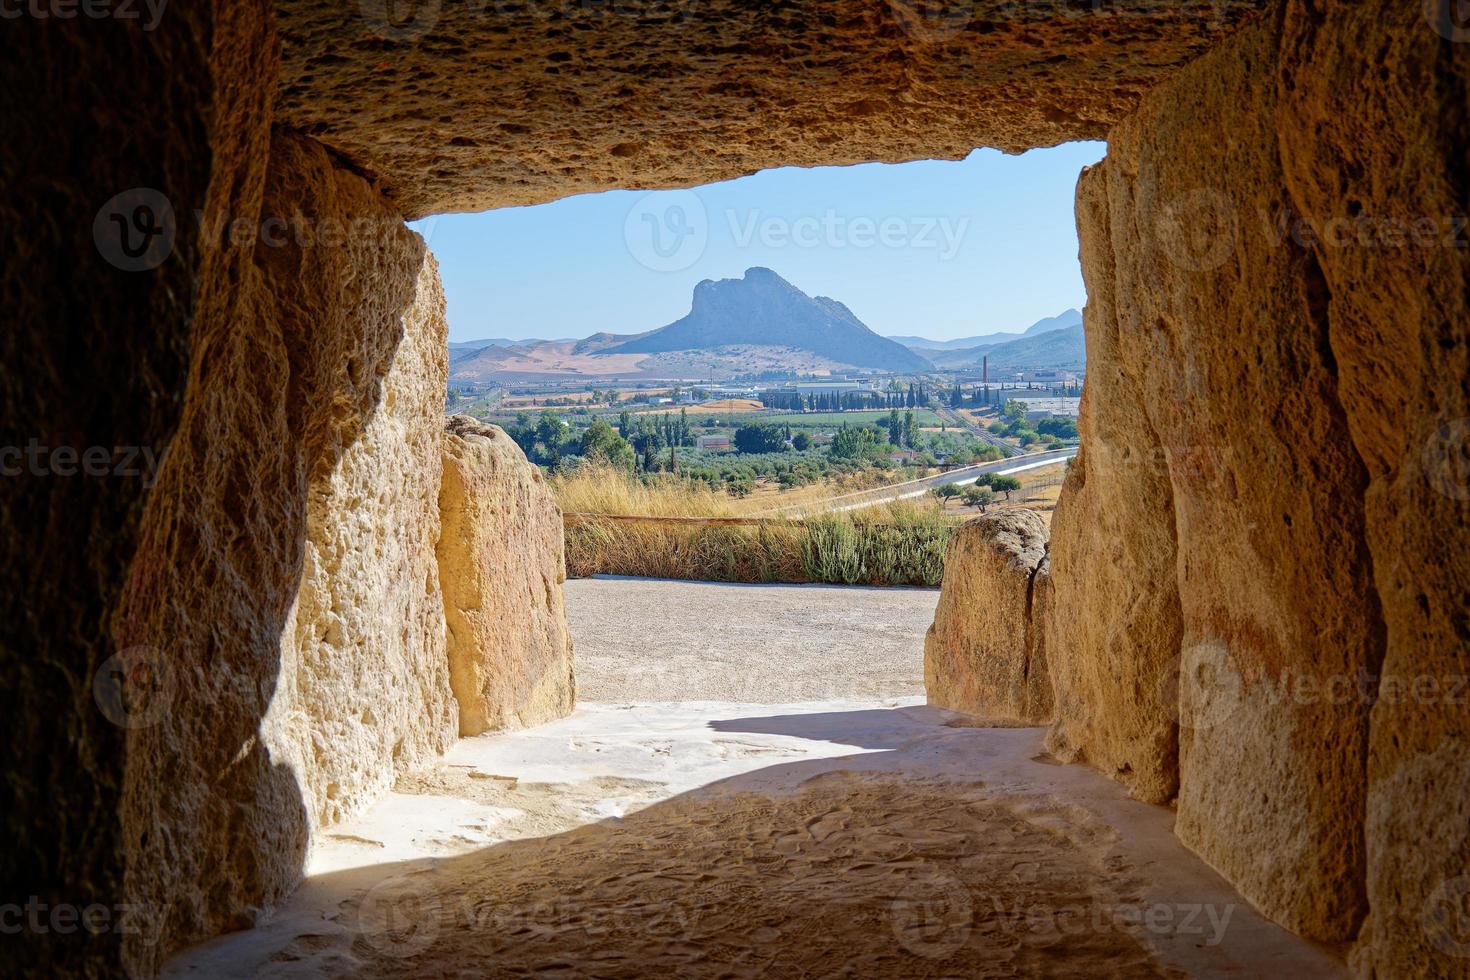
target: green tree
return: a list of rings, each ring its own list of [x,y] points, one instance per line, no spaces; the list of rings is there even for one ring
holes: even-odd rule
[[[767,424],[752,424],[742,426],[735,431],[733,443],[738,452],[753,454],[757,453],[780,452],[786,448],[784,433],[779,427]]]
[[[802,431],[798,431],[792,436],[792,447],[798,451],[805,451],[809,449],[811,444],[811,440],[808,434]]]
[[[1003,405],[1000,413],[1013,423],[1021,423],[1025,421],[1027,410],[1025,403],[1015,399],[1009,399]]]
[[[946,483],[932,488],[931,493],[940,500],[941,507],[947,505],[948,500],[960,495],[963,492],[961,487],[954,483]]]
[[[995,476],[991,482],[991,486],[996,492],[1000,492],[1005,494],[1007,500],[1011,500],[1011,492],[1021,489],[1022,484],[1018,478],[1011,476]]]
[[[1054,436],[1060,439],[1069,439],[1076,438],[1078,434],[1076,422],[1071,418],[1056,416],[1049,416],[1038,421],[1036,429],[1040,434]]]
[[[831,451],[833,457],[845,459],[860,459],[872,456],[882,440],[878,429],[870,426],[854,427],[843,425],[834,433]]]
[[[987,486],[974,485],[965,489],[962,496],[966,505],[979,507],[982,512],[993,502],[995,494],[994,490]]]
[[[611,425],[604,420],[598,418],[582,434],[580,444],[581,455],[584,459],[604,462],[626,471],[632,471],[636,463],[636,456],[632,446],[615,431]]]

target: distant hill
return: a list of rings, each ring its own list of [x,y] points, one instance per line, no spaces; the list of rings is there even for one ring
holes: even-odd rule
[[[450,341],[450,351],[481,351],[488,347],[529,347],[533,344],[561,344],[565,341],[543,341],[539,338],[516,341],[505,336],[492,336],[481,341]]]
[[[1043,333],[1082,325],[1083,321],[1082,313],[1074,308],[1052,317],[1039,320],[1024,331],[1024,336],[1033,336]]]
[[[897,372],[926,370],[929,366],[928,360],[896,342],[873,332],[842,303],[826,297],[810,297],[768,268],[749,268],[742,279],[704,280],[695,287],[690,313],[674,323],[603,351],[606,355],[711,350],[740,345],[768,348],[783,347],[808,352],[831,361],[856,367]]]
[[[934,352],[932,359],[937,367],[948,369],[979,367],[986,357],[992,374],[1029,370],[1085,370],[1086,354],[1083,328],[1080,324],[1042,332],[997,345],[990,345],[964,350]]]
[[[897,336],[889,338],[914,350],[922,356],[929,357],[928,351],[957,351],[1002,344],[1025,337],[1082,324],[1082,316],[1079,310],[1070,309],[1053,317],[1043,318],[1021,332],[1003,332],[944,341],[937,341],[915,336]]]

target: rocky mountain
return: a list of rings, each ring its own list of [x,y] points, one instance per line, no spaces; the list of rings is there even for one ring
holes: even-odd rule
[[[979,367],[983,358],[987,358],[992,373],[1028,370],[1080,370],[1085,368],[1086,354],[1083,326],[1078,324],[1026,336],[999,345],[985,345],[969,349],[928,352],[936,368],[948,369]]]
[[[842,303],[827,297],[811,297],[768,268],[749,268],[742,279],[704,280],[695,287],[691,311],[686,316],[658,330],[605,350],[607,354],[660,353],[674,351],[714,350],[731,346],[780,347],[795,348],[838,363],[864,368],[898,372],[928,369],[928,360],[896,342],[873,332]]]
[[[938,341],[916,336],[896,336],[889,338],[914,350],[922,356],[928,357],[930,351],[956,351],[997,345],[1042,333],[1082,324],[1082,313],[1076,309],[1069,309],[1060,314],[1039,320],[1021,332],[1002,332],[943,341]]]

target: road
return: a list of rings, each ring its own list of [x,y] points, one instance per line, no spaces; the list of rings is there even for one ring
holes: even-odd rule
[[[1006,457],[1021,455],[1021,451],[998,437],[970,418],[948,406],[941,405],[935,408],[936,413],[949,424],[961,428],[987,445],[1001,450]]]
[[[892,501],[921,497],[938,485],[952,483],[962,486],[972,484],[983,474],[1011,475],[1049,466],[1060,465],[1077,454],[1077,447],[1068,447],[1063,449],[1024,455],[951,470],[934,476],[831,498],[825,500],[773,510],[770,514],[782,516],[801,516],[811,514],[852,510]]]

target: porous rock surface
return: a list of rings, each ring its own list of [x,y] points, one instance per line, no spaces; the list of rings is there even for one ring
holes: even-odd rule
[[[460,726],[447,670],[445,621],[436,554],[442,434],[439,420],[447,376],[445,301],[434,257],[424,252],[410,306],[403,313],[394,351],[379,384],[378,404],[357,435],[311,489],[301,581],[283,641],[280,688],[264,723],[266,745],[274,756],[292,760],[314,830],[329,827],[380,797],[398,776],[435,759],[452,745]]]
[[[1277,31],[1274,18],[1248,27],[1145,99],[1138,112],[1113,131],[1108,158],[1085,174],[1078,188],[1089,259],[1106,248],[1108,275],[1112,294],[1093,313],[1091,327],[1122,338],[1116,356],[1106,347],[1089,364],[1089,408],[1131,413],[1147,459],[1161,458],[1170,490],[1138,510],[1172,499],[1172,516],[1151,508],[1146,527],[1121,526],[1107,536],[1156,543],[1131,587],[1178,593],[1180,634],[1153,634],[1145,662],[1158,672],[1143,688],[1160,746],[1167,749],[1165,722],[1178,720],[1179,835],[1271,917],[1306,936],[1335,942],[1353,938],[1364,910],[1362,833],[1367,706],[1301,699],[1299,689],[1323,690],[1332,677],[1355,678],[1379,662],[1381,637],[1361,511],[1362,466],[1347,435],[1326,334],[1320,273],[1310,254],[1281,245],[1261,218],[1291,207],[1277,161],[1274,109]],[[1061,630],[1105,642],[1116,634],[1119,596],[1103,593],[1089,606],[1058,603]],[[1131,459],[1088,449],[1085,480],[1113,469],[1113,499],[1133,492]],[[1098,716],[1137,710],[1116,693],[1091,704]],[[1057,537],[1095,536],[1097,531],[1060,513]],[[1071,578],[1080,571],[1059,541],[1057,563]]]
[[[1466,525],[1467,477],[1466,249],[1447,244],[1465,199],[1446,166],[1466,155],[1466,57],[1420,9],[1290,3],[1212,52],[1146,99],[1137,115],[1112,131],[1109,158],[1082,178],[1078,213],[1092,304],[1088,309],[1089,379],[1081,423],[1085,435],[1108,410],[1133,414],[1142,445],[1151,437],[1167,467],[1170,514],[1128,536],[1158,538],[1147,588],[1170,590],[1162,558],[1172,550],[1181,624],[1174,696],[1180,730],[1178,834],[1272,918],[1305,935],[1336,942],[1357,939],[1352,962],[1360,975],[1456,975],[1464,970],[1463,908],[1470,857],[1470,792],[1464,779],[1470,713],[1465,710],[1467,563],[1458,541]],[[1078,512],[1099,472],[1125,473],[1132,450],[1105,466],[1091,441],[1069,481],[1052,528],[1056,568],[1097,536]],[[1081,567],[1058,576],[1052,628],[1100,634],[1117,621],[1066,596],[1083,581]],[[1057,665],[1060,729],[1071,723],[1061,687],[1095,673],[1086,661]],[[1077,714],[1114,714],[1119,702],[1091,697]],[[1126,343],[1116,355],[1101,342],[1116,332]]]
[[[438,504],[442,525],[437,550],[448,631],[448,661],[451,686],[459,706],[459,734],[467,736],[504,728],[521,728],[570,714],[575,700],[575,676],[562,592],[566,576],[562,514],[539,471],[501,428],[458,414],[444,422],[443,475]]]
[[[1360,976],[1456,977],[1470,969],[1470,590],[1470,291],[1467,170],[1470,148],[1470,34],[1455,4],[1353,3],[1333,0],[1312,4],[1293,0],[1284,19],[1278,130],[1284,174],[1299,216],[1319,233],[1308,241],[1324,278],[1326,329],[1337,365],[1338,393],[1352,440],[1368,472],[1362,501],[1385,642],[1382,660],[1357,687],[1370,693],[1366,818],[1368,920],[1351,958]]]
[[[366,180],[335,165],[324,147],[269,125],[258,104],[242,113],[238,149],[243,168],[209,202],[251,228],[293,229],[265,244],[257,236],[212,238],[195,329],[195,356],[178,429],[151,496],[115,630],[119,649],[142,648],[167,680],[164,711],[129,726],[123,822],[128,901],[148,915],[147,927],[126,937],[131,970],[146,975],[176,946],[251,923],[299,882],[313,832],[388,782],[398,768],[454,735],[431,532],[413,541],[418,526],[433,519],[439,471],[438,421],[445,374],[441,295],[423,243]],[[316,236],[331,221],[361,233]]]
[[[202,201],[211,188],[229,186],[251,163],[212,140],[211,123],[240,124],[229,86],[210,83],[210,50],[198,42],[216,22],[208,3],[168,11],[155,30],[74,30],[82,24],[6,11],[5,45],[28,56],[0,59],[7,133],[0,154],[0,231],[7,259],[0,286],[7,324],[0,334],[0,446],[105,450],[108,475],[36,473],[7,454],[0,489],[0,535],[5,559],[0,618],[0,710],[8,729],[0,748],[0,824],[3,828],[5,903],[35,898],[46,906],[120,903],[124,885],[122,826],[127,729],[97,708],[93,682],[120,651],[112,627],[156,486],[144,448],[156,459],[167,451],[180,425],[181,393],[189,373],[198,270],[206,251],[194,236],[178,236],[171,259],[148,273],[126,273],[111,265],[92,239],[94,221],[107,199],[132,187],[166,187],[179,201]],[[120,929],[26,929],[7,917],[6,968],[39,976],[105,976],[119,973]],[[84,124],[65,107],[86,106]],[[266,51],[256,56],[274,74]]]
[[[963,157],[980,145],[1015,152],[1074,139],[1100,139],[1148,90],[1264,7],[1262,0],[1138,0],[1085,5],[1058,0],[822,0],[785,4],[719,0],[629,0],[625,2],[463,3],[307,2],[277,3],[285,59],[279,91],[282,121],[317,137],[375,176],[408,216],[526,204],[610,188],[688,186],[775,167]]]
[[[1051,720],[1052,695],[1041,631],[1033,629],[1034,595],[1038,579],[1047,577],[1047,525],[1040,515],[1028,509],[1002,510],[970,520],[954,531],[949,542],[939,603],[924,642],[925,686],[929,704],[981,717],[1043,724]]]
[[[1115,263],[1109,236],[1111,217],[1105,201],[1079,190],[1077,205],[1079,240],[1089,302],[1084,314],[1089,371],[1077,423],[1082,445],[1067,473],[1052,520],[1049,546],[1051,598],[1043,613],[1056,715],[1045,744],[1062,761],[1089,764],[1121,781],[1137,799],[1162,804],[1176,796],[1178,785],[1176,662],[1182,627],[1175,569],[1176,558],[1172,490],[1156,432],[1142,410],[1142,381],[1130,367],[1133,336],[1119,319],[1118,305],[1129,301],[1114,288]]]

